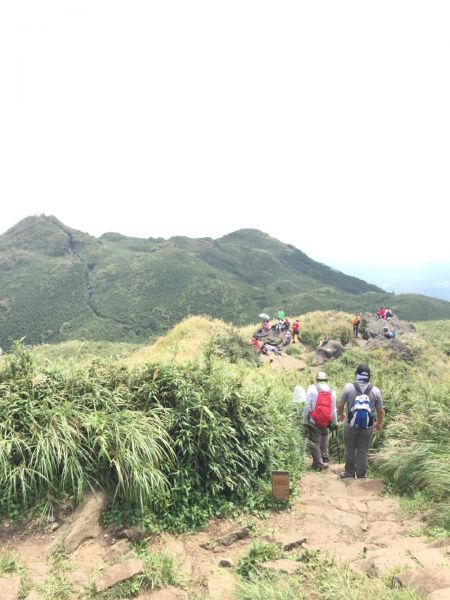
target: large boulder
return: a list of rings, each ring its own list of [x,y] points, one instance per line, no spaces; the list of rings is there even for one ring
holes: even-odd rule
[[[367,313],[362,316],[361,334],[366,343],[366,349],[370,351],[379,348],[383,348],[392,351],[402,359],[408,361],[413,359],[413,352],[405,345],[404,341],[415,334],[416,330],[412,323],[398,319],[395,315],[390,320],[380,319],[375,314]],[[390,337],[386,332],[386,327],[390,331],[395,331],[396,337]]]
[[[331,359],[336,358],[342,354],[344,350],[344,348],[341,342],[336,340],[329,340],[327,335],[319,344],[316,351],[315,365],[321,365]]]
[[[90,539],[97,537],[102,533],[101,514],[106,506],[108,500],[107,495],[103,492],[99,492],[88,496],[84,502],[76,509],[73,515],[73,519],[68,533],[64,532],[64,534],[55,541],[55,547],[62,543],[66,552],[69,554],[73,553],[81,544]]]
[[[394,315],[391,319],[387,320],[378,318],[375,314],[369,313],[365,313],[362,317],[361,327],[360,327],[362,338],[368,340],[372,338],[384,337],[383,328],[386,326],[396,331],[397,335],[414,334],[416,330],[413,324],[409,322],[400,320]]]
[[[413,589],[419,594],[426,596],[431,594],[436,591],[441,591],[450,586],[450,568],[439,568],[425,568],[418,570],[407,570],[395,576],[396,583],[404,587],[409,587]]]
[[[413,352],[402,342],[396,338],[388,339],[384,337],[377,337],[379,338],[369,339],[365,347],[369,351],[379,348],[384,348],[391,351],[404,360],[409,361],[413,359]]]
[[[145,564],[141,559],[135,558],[131,558],[121,563],[117,564],[106,568],[99,578],[95,582],[95,588],[98,594],[112,587],[117,584],[143,572],[145,568]]]

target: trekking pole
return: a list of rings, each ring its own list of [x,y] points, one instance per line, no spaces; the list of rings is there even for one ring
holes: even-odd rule
[[[337,425],[335,433],[336,437],[336,442],[338,458],[338,462],[340,465],[341,461],[341,455],[339,437],[339,428]]]

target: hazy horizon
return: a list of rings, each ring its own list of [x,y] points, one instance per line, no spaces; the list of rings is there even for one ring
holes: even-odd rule
[[[330,265],[349,264],[356,259],[410,267],[432,260],[450,260],[446,218],[442,214],[449,197],[450,79],[444,76],[450,65],[448,34],[450,3],[439,0],[431,4],[404,1],[369,4],[354,1],[314,3],[290,0],[277,7],[265,0],[216,4],[206,0],[120,3],[61,0],[4,4],[0,24],[1,79],[0,144],[2,223],[6,230],[28,214],[53,214],[71,226],[98,236],[108,230],[138,237],[219,237],[236,229],[254,227],[299,248],[315,259]]]

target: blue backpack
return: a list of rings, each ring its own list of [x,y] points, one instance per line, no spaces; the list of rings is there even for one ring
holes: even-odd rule
[[[370,393],[373,387],[370,383],[363,394],[359,384],[355,383],[354,385],[357,395],[351,405],[348,417],[349,425],[357,429],[366,429],[373,425],[374,417],[370,401]]]

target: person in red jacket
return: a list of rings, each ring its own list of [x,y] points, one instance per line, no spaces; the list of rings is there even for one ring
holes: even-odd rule
[[[300,329],[301,328],[299,320],[297,318],[292,325],[292,343],[295,344],[296,342],[296,338],[299,339],[299,335]]]

